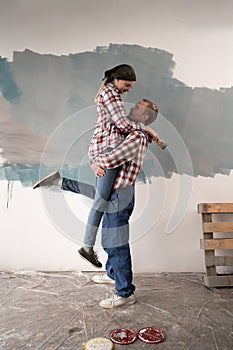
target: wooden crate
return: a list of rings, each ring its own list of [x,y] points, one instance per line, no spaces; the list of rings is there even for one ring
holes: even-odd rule
[[[233,255],[217,256],[216,254],[216,250],[224,250],[233,252],[233,234],[231,238],[225,238],[224,235],[225,232],[233,233],[233,222],[223,221],[214,221],[213,214],[221,214],[217,216],[219,217],[223,214],[233,214],[233,203],[199,203],[198,206],[198,211],[202,216],[203,238],[201,241],[201,248],[205,250],[205,257],[206,273],[204,277],[204,282],[207,287],[233,287],[233,274],[221,274],[217,273],[216,267],[219,266],[225,267],[228,266],[233,266]],[[219,236],[222,232],[222,237],[215,238],[213,233],[220,233]]]

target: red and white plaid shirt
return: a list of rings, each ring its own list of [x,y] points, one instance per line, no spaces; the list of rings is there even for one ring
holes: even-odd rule
[[[145,155],[147,148],[147,137],[143,132],[139,131],[134,131],[129,134],[125,139],[118,147],[107,153],[101,154],[95,157],[95,163],[101,167],[106,168],[114,168],[122,165],[114,184],[114,188],[125,187],[132,185],[135,182],[141,168]]]
[[[103,89],[98,98],[97,104],[96,123],[95,130],[90,143],[88,155],[90,160],[91,160],[108,148],[115,148],[122,142],[129,132],[136,130],[144,130],[143,124],[132,122],[127,118],[126,113],[122,99],[118,89],[116,88],[114,84],[110,83],[103,87]]]

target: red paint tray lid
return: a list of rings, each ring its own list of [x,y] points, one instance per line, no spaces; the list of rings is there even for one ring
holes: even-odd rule
[[[144,328],[143,328],[138,331],[138,337],[140,340],[144,342],[153,344],[161,342],[165,339],[164,331],[163,330],[159,328],[150,327],[146,327]]]
[[[129,344],[133,343],[136,340],[137,336],[137,332],[136,334],[133,330],[125,328],[119,328],[111,331],[109,335],[110,338],[114,343],[123,345],[125,344]]]

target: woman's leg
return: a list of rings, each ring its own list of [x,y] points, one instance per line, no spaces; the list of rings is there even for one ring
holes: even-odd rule
[[[74,180],[66,178],[62,178],[62,186],[61,188],[66,191],[70,191],[75,193],[83,195],[92,199],[94,199],[96,191],[95,192],[95,187],[92,185]]]
[[[91,209],[88,217],[86,230],[84,238],[84,245],[86,246],[93,247],[95,243],[96,237],[98,230],[103,214],[107,207],[113,189],[114,183],[119,171],[119,168],[115,168],[113,169],[105,169],[105,175],[101,177],[96,179],[96,188],[95,195]]]
[[[66,178],[62,178],[62,189],[66,191],[70,191],[75,193],[84,195],[94,200],[88,217],[87,226],[84,239],[84,245],[91,247],[93,247],[95,242],[96,236],[99,226],[101,220],[104,212],[108,205],[108,201],[111,197],[112,191],[116,177],[119,171],[119,167],[114,169],[105,169],[105,175],[101,177],[96,179],[96,189],[94,186],[74,180]]]
[[[105,210],[108,205],[108,201],[111,195],[115,180],[119,172],[119,168],[115,168],[113,169],[105,169],[105,175],[97,179],[96,184],[96,190],[95,195],[91,209],[89,213],[85,234],[84,239],[84,246],[79,249],[78,251],[81,257],[85,259],[89,262],[96,267],[102,267],[102,264],[98,260],[98,255],[94,252],[93,248],[96,240],[96,236],[98,231],[99,226]]]

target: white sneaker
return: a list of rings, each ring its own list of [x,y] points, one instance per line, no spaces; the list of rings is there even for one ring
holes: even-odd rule
[[[132,294],[128,297],[124,298],[116,295],[111,298],[106,299],[101,301],[99,304],[102,308],[110,309],[126,305],[126,304],[129,305],[134,304],[136,301],[134,294]]]
[[[98,284],[114,284],[115,282],[114,280],[110,278],[107,274],[98,274],[100,275],[95,275],[90,279],[94,282]]]

